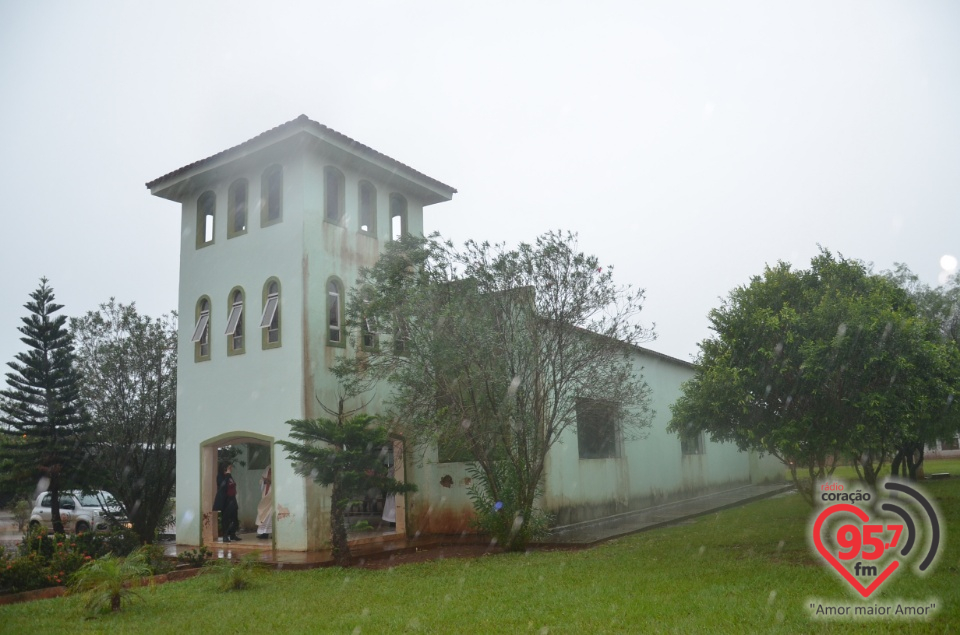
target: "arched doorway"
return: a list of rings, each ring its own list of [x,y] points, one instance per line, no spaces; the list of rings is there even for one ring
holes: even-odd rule
[[[201,491],[200,496],[202,515],[201,544],[212,544],[222,541],[222,526],[219,512],[214,512],[213,507],[217,492],[218,474],[227,463],[232,465],[232,476],[236,482],[239,526],[238,535],[242,541],[258,542],[257,511],[265,490],[269,501],[271,521],[275,515],[274,487],[262,488],[262,479],[274,466],[273,438],[258,434],[245,432],[234,432],[209,439],[201,444]],[[272,546],[274,537],[271,526],[270,537]]]

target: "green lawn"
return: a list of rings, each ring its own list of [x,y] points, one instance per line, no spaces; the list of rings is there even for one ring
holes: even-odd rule
[[[927,483],[925,488],[938,499],[948,537],[934,573],[922,578],[905,569],[885,584],[870,602],[925,601],[935,598],[941,610],[931,622],[818,622],[808,618],[809,597],[857,604],[847,587],[810,552],[806,538],[810,509],[796,496],[775,498],[699,518],[693,523],[626,537],[586,551],[490,556],[475,560],[450,559],[378,571],[327,568],[303,572],[269,572],[252,591],[228,593],[216,591],[216,580],[208,576],[161,586],[144,593],[145,600],[120,614],[85,620],[79,598],[63,598],[0,608],[0,631],[15,633],[92,632],[127,633],[339,632],[354,633],[435,632],[439,633],[748,632],[832,632],[842,629],[867,632],[944,632],[960,630],[960,479]]]
[[[960,459],[940,459],[938,460],[925,460],[923,466],[925,474],[930,474],[946,472],[954,476],[960,477]],[[835,470],[833,478],[852,482],[858,480],[856,469],[852,466],[838,466]],[[887,477],[890,473],[890,465],[888,461],[881,470],[880,475],[880,479]],[[787,472],[785,477],[789,480],[789,472]]]

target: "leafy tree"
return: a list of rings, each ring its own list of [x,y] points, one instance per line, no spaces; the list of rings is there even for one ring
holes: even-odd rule
[[[297,474],[310,477],[321,486],[332,486],[331,499],[331,521],[332,553],[337,564],[345,564],[350,558],[345,521],[345,510],[359,494],[373,488],[392,493],[415,492],[415,485],[401,482],[389,476],[385,463],[386,453],[391,452],[388,431],[371,415],[359,414],[348,418],[343,414],[342,401],[337,419],[291,420],[287,422],[291,427],[290,437],[295,441],[277,441],[293,464]],[[372,452],[381,447],[380,454]]]
[[[70,322],[77,344],[78,363],[83,373],[82,393],[93,421],[93,450],[96,456],[101,487],[114,495],[142,542],[152,541],[165,519],[165,506],[175,486],[177,325],[175,314],[154,319],[138,313],[134,304],[125,305],[111,300],[100,308]]]
[[[8,365],[13,371],[6,374],[7,389],[0,391],[0,432],[10,437],[18,437],[17,442],[0,445],[1,459],[9,459],[10,471],[2,475],[21,484],[36,483],[40,491],[46,489],[52,493],[51,513],[54,531],[62,534],[64,530],[59,507],[60,491],[82,483],[85,451],[90,425],[80,394],[80,375],[76,368],[72,337],[65,327],[67,317],[53,315],[63,307],[54,302],[54,294],[46,278],[42,278],[40,285],[30,296],[31,300],[24,306],[29,312],[18,329],[28,350],[17,354]]]
[[[681,434],[705,431],[715,440],[734,442],[741,449],[770,453],[788,464],[793,478],[804,497],[812,503],[814,482],[830,475],[839,458],[851,458],[867,482],[874,482],[883,464],[903,437],[934,411],[946,407],[952,387],[950,381],[951,351],[943,347],[932,322],[921,317],[907,295],[884,277],[872,274],[862,262],[837,258],[823,249],[807,270],[795,270],[781,262],[732,292],[722,306],[708,314],[716,336],[701,342],[695,378],[685,384],[681,398],[674,404],[670,429]]]
[[[643,291],[615,285],[611,268],[603,268],[597,259],[578,250],[575,235],[551,232],[515,248],[468,241],[460,251],[435,235],[429,239],[406,236],[389,244],[376,265],[362,271],[348,306],[348,321],[363,351],[354,358],[343,357],[334,371],[347,380],[385,380],[389,382],[391,416],[404,423],[404,433],[418,442],[435,442],[473,458],[483,472],[486,491],[473,499],[499,501],[516,514],[507,525],[513,529],[505,549],[522,550],[530,536],[531,522],[538,524],[536,505],[550,448],[568,431],[576,430],[578,397],[610,405],[627,436],[639,433],[650,424],[650,389],[636,373],[629,356],[633,347],[652,338],[652,332],[635,321],[642,307]]]
[[[960,273],[955,274],[939,287],[933,288],[923,282],[904,264],[898,262],[893,272],[884,272],[887,278],[905,290],[916,304],[919,312],[938,326],[943,338],[954,344],[954,349],[960,345]],[[956,408],[934,408],[928,411],[920,423],[901,438],[892,461],[891,472],[915,479],[923,462],[925,445],[936,440],[954,436],[960,427]],[[948,366],[956,363],[955,357],[951,360],[949,356],[942,362]],[[946,371],[956,377],[959,371]]]

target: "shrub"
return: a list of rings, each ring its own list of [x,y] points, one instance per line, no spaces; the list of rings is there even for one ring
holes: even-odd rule
[[[259,552],[255,551],[245,555],[238,561],[222,560],[209,570],[219,577],[218,588],[223,591],[234,591],[247,589],[251,587],[255,578],[263,572],[264,566],[259,559]]]
[[[50,572],[46,562],[36,554],[31,554],[12,559],[6,556],[0,559],[0,593],[16,593],[48,587],[57,584],[50,579]]]
[[[70,593],[83,593],[86,597],[86,608],[92,612],[120,611],[124,602],[140,597],[136,589],[151,572],[143,553],[138,552],[125,558],[120,558],[110,554],[86,564],[73,576],[70,589]]]
[[[198,549],[185,551],[177,555],[177,560],[182,563],[190,565],[194,567],[202,567],[207,563],[208,559],[212,557],[212,552],[205,546],[200,546]]]
[[[17,551],[17,558],[5,557],[0,563],[0,593],[13,593],[67,584],[71,577],[85,565],[106,554],[126,555],[138,547],[137,535],[128,530],[119,530],[108,533],[87,532],[77,535],[50,534],[46,528],[39,526],[29,527]],[[151,560],[158,568],[169,570],[170,564],[163,558],[162,547],[155,562]]]
[[[25,499],[20,499],[13,505],[12,510],[14,518],[17,523],[19,532],[24,533],[31,515],[33,506],[31,502]]]
[[[141,546],[138,535],[132,530],[124,528],[115,528],[107,532],[86,532],[75,537],[75,541],[81,550],[95,558],[100,558],[110,553],[121,558],[131,554]]]
[[[532,540],[540,539],[548,533],[551,517],[538,508],[532,508],[529,518],[525,520],[517,500],[518,482],[509,466],[506,462],[494,463],[495,469],[494,478],[498,479],[500,500],[495,500],[491,494],[494,488],[490,486],[486,473],[474,464],[467,468],[474,482],[468,490],[476,516],[472,523],[474,527],[481,532],[492,536],[497,544],[509,551],[521,550]]]
[[[145,561],[153,574],[157,575],[166,573],[172,570],[174,567],[173,561],[165,555],[164,547],[157,544],[149,544],[141,547],[138,552],[143,555]]]
[[[62,540],[64,538],[63,534],[51,537],[49,531],[40,524],[30,526],[27,530],[21,543],[18,547],[18,553],[21,557],[34,554],[41,558],[45,563],[53,553],[54,539]]]

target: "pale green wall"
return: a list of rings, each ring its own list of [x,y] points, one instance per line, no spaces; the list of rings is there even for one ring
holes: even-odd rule
[[[579,459],[576,431],[569,429],[549,454],[543,508],[556,516],[557,524],[564,525],[639,509],[671,500],[691,497],[705,492],[736,487],[751,483],[751,463],[758,466],[748,453],[741,453],[733,445],[714,443],[705,438],[705,454],[683,456],[678,436],[665,431],[670,419],[670,406],[679,396],[682,383],[694,376],[693,368],[688,364],[638,349],[633,355],[634,371],[642,375],[652,390],[652,408],[655,412],[651,426],[641,432],[642,438],[630,438],[631,431],[624,431],[619,459]],[[768,463],[764,462],[767,472],[771,472]]]

